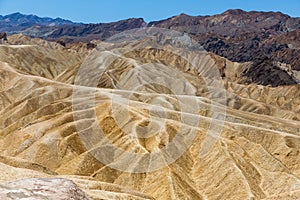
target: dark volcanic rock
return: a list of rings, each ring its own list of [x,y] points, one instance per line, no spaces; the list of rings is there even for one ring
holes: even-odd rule
[[[287,30],[285,23],[291,18],[287,15],[277,12],[247,12],[240,10],[229,10],[221,14],[210,16],[190,16],[183,14],[165,20],[153,22],[149,23],[149,26],[155,26],[165,28],[170,28],[182,31],[195,35],[205,33],[213,33],[223,35],[232,36],[236,36],[248,32],[255,33],[259,33],[268,31],[271,33],[279,32]]]
[[[1,32],[0,35],[0,44],[8,44],[7,33],[5,32]]]
[[[7,36],[6,32],[1,32],[0,35],[0,40],[7,41]]]
[[[283,70],[276,66],[270,58],[265,57],[255,61],[252,66],[243,72],[243,75],[248,78],[243,82],[248,84],[252,83],[255,83],[263,85],[270,85],[274,87],[282,85],[286,85],[297,84],[286,71]]]
[[[256,36],[252,37],[254,38],[249,38],[243,42],[234,42],[229,40],[222,37],[210,37],[202,43],[203,46],[206,50],[227,58],[232,61],[237,62],[242,62],[255,61],[259,59],[263,56],[271,55],[275,52],[282,51],[288,48],[288,44],[281,44],[277,43],[265,44],[261,43],[261,39]]]
[[[89,42],[88,44],[87,42],[87,49],[92,49],[96,48],[97,45],[93,43]]]
[[[172,29],[185,32],[189,34],[207,50],[235,62],[253,62],[253,67],[245,75],[251,81],[265,85],[278,86],[276,85],[295,84],[287,73],[270,63],[279,62],[290,64],[293,70],[300,70],[299,61],[300,63],[300,18],[293,18],[279,12],[247,12],[240,10],[229,10],[221,14],[210,16],[190,16],[183,14],[172,17],[168,19],[150,23],[149,26],[154,26]],[[268,62],[265,60],[262,58],[268,58]],[[264,80],[263,76],[268,76]]]
[[[66,46],[66,42],[62,40],[58,40],[57,43],[65,47]]]

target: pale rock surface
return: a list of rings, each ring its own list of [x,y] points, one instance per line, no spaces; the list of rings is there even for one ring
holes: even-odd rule
[[[65,179],[51,178],[53,179],[39,178],[34,179],[23,179],[10,182],[4,183],[0,185],[0,198],[4,200],[16,200],[20,199],[37,200],[43,199],[54,200],[89,200],[89,198],[85,195],[83,191],[78,188],[72,181]]]
[[[25,180],[31,184],[35,180],[39,180],[40,177],[43,180],[61,180],[73,186],[86,193],[86,197],[90,199],[100,200],[113,200],[111,199],[125,200],[129,199],[136,200],[146,200],[153,199],[149,196],[145,195],[141,193],[115,184],[111,184],[103,182],[97,181],[92,178],[85,177],[81,176],[74,176],[62,175],[56,176],[34,170],[29,169],[25,169],[21,167],[17,168],[4,164],[0,163],[0,169],[1,173],[0,180],[1,189],[5,194],[16,187],[11,188],[7,187],[8,184],[17,182],[18,184],[21,180]],[[51,186],[49,189],[57,189]],[[27,192],[33,191],[30,188]],[[24,185],[25,189],[28,184]],[[0,199],[5,199],[4,197]]]

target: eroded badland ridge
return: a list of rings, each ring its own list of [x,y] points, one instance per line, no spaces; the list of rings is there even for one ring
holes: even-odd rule
[[[141,19],[132,19],[103,24],[80,24],[61,19],[30,17],[18,13],[13,15],[0,17],[1,30],[10,33],[3,36],[0,52],[0,199],[15,199],[28,197],[55,199],[59,197],[69,199],[210,199],[241,199],[296,200],[300,198],[300,109],[299,40],[300,20],[281,13],[267,12],[245,12],[241,10],[230,10],[218,15],[193,17],[183,14],[156,22],[146,23]]]

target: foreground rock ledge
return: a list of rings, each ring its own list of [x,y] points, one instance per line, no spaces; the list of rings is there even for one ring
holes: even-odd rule
[[[65,179],[59,178],[33,178],[29,179],[22,179],[2,184],[0,184],[0,199],[4,200],[17,199],[28,199],[33,200],[37,199],[66,200],[87,200],[89,199],[82,190],[79,189],[73,181]]]

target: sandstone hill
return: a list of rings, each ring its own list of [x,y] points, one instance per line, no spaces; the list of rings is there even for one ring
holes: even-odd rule
[[[109,40],[104,42],[97,40],[92,41],[96,48],[90,49],[83,43],[75,43],[64,46],[56,42],[51,42],[38,38],[31,38],[20,34],[8,36],[9,44],[0,45],[0,184],[0,194],[37,195],[29,188],[35,183],[44,188],[64,185],[59,192],[72,191],[83,198],[98,199],[207,199],[211,200],[224,199],[277,199],[284,200],[300,199],[300,87],[296,70],[287,70],[289,63],[271,62],[279,70],[265,68],[263,63],[258,64],[265,70],[256,70],[252,62],[235,62],[205,50],[197,42],[183,49],[182,44],[190,45],[187,35],[179,33],[169,36],[172,31],[166,33],[167,37],[159,35],[114,43]],[[11,192],[12,187],[22,188],[16,192]],[[274,80],[268,76],[279,76]],[[21,185],[29,185],[27,190]],[[264,79],[270,81],[265,85]]]

